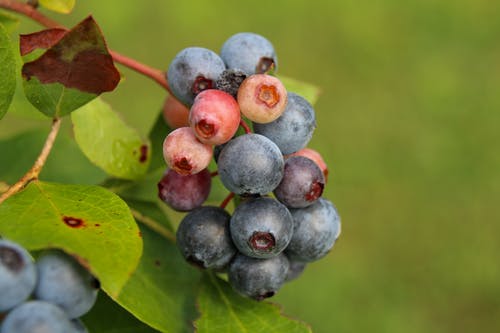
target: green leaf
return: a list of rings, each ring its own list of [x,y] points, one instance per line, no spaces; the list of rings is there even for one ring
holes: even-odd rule
[[[74,141],[70,136],[68,130],[61,130],[55,142],[54,146],[40,175],[41,179],[54,182],[80,184],[95,184],[100,182],[106,177],[105,173],[88,161]],[[9,161],[9,163],[0,163],[0,180],[13,184],[30,168],[40,152],[49,131],[48,127],[46,130],[37,129],[24,132],[0,141],[0,149],[3,161]]]
[[[106,45],[104,38],[96,22],[90,16],[68,31],[61,29],[49,29],[26,35],[21,35],[20,44],[21,53],[26,61],[22,68],[22,74],[26,98],[40,111],[50,117],[60,117],[68,114],[102,93],[114,90],[120,79],[120,75],[115,67]],[[34,60],[32,58],[39,53],[41,49],[47,50]]]
[[[131,199],[149,202],[156,202],[159,200],[158,193],[158,189],[157,185],[163,175],[165,170],[164,169],[158,169],[149,173],[138,181],[134,181],[112,178],[106,180],[100,185],[119,195],[123,198],[127,200]]]
[[[49,247],[61,248],[76,257],[98,277],[104,290],[113,297],[120,293],[139,262],[142,250],[142,240],[141,235],[128,207],[118,196],[98,186],[80,185],[66,185],[36,181],[32,181],[25,189],[0,204],[0,235],[18,242],[29,250],[37,250]]]
[[[96,333],[152,333],[159,332],[139,321],[105,294],[100,294],[96,303],[88,314],[85,315],[82,319],[87,327],[89,332]]]
[[[241,296],[233,291],[229,284],[212,274],[205,274],[202,281],[197,304],[202,316],[195,323],[197,333],[227,332],[236,333],[265,333],[269,332],[278,333],[304,333],[311,332],[310,327],[303,323],[292,319],[283,315],[280,308],[277,305],[264,302],[258,302]]]
[[[124,288],[115,300],[140,320],[162,332],[177,333],[192,332],[191,322],[198,316],[195,306],[195,291],[201,274],[197,270],[186,263],[173,243],[147,227],[141,225],[141,229],[144,243],[144,249],[140,264]],[[159,215],[155,212],[132,203],[131,206],[141,209],[142,215],[150,217]],[[157,221],[162,224],[168,223]]]
[[[24,82],[24,89],[26,96],[34,107],[49,117],[61,117],[66,115],[84,105],[98,96],[99,95],[82,92],[76,89],[66,87],[60,83],[42,84],[35,76],[29,80]]]
[[[163,142],[165,138],[172,130],[166,123],[161,112],[160,111],[155,122],[149,133],[149,138],[152,145],[151,161],[150,170],[155,170],[159,168],[166,169],[166,163],[163,156]]]
[[[70,13],[73,9],[75,5],[75,0],[39,0],[40,5],[41,5],[46,8],[55,12],[66,14]]]
[[[137,131],[127,126],[111,108],[107,103],[98,98],[72,113],[71,117],[74,127],[74,132],[76,141],[84,153],[93,163],[101,168],[109,174],[115,177],[127,179],[137,179],[144,175],[148,169],[150,158],[150,145],[148,141],[141,138]]]
[[[16,65],[14,53],[8,33],[3,24],[0,24],[0,73],[1,77],[0,82],[0,119],[3,117],[9,108],[16,89]]]
[[[2,24],[9,34],[10,33],[17,29],[17,28],[19,24],[19,19],[9,13],[2,10],[0,10],[0,24],[1,26]]]
[[[313,105],[315,104],[321,92],[320,88],[312,84],[303,82],[298,80],[280,75],[281,76],[277,76],[285,86],[288,91],[293,92],[303,97],[307,100]]]

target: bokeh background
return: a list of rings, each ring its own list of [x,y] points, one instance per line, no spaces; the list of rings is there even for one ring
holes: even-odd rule
[[[309,266],[301,278],[285,286],[273,300],[282,304],[286,313],[309,323],[316,333],[373,332],[500,332],[500,2],[487,0],[393,0],[319,1],[304,0],[272,1],[169,1],[78,0],[75,12],[68,16],[49,14],[68,25],[74,25],[91,12],[100,25],[111,48],[164,70],[178,51],[187,46],[202,46],[218,51],[228,36],[241,31],[253,31],[264,35],[273,42],[279,56],[279,73],[317,85],[323,91],[315,107],[318,126],[310,146],[322,152],[331,172],[325,195],[336,204],[343,220],[343,233],[333,251],[324,259]],[[126,78],[116,92],[105,96],[129,123],[146,135],[165,97],[164,91],[147,79],[120,67]],[[21,127],[37,127],[40,122],[14,112],[0,122],[0,138],[5,138]],[[37,26],[23,23],[22,30],[31,31]]]

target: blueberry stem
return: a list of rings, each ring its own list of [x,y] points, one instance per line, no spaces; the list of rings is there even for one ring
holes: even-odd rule
[[[244,129],[246,134],[248,134],[252,133],[252,131],[248,125],[244,120],[240,120],[240,126]]]
[[[45,142],[41,152],[31,168],[21,179],[14,184],[6,191],[0,196],[0,204],[8,198],[18,192],[22,189],[29,183],[34,180],[38,179],[38,177],[53,147],[56,138],[60,128],[61,122],[61,118],[54,118],[52,124],[51,130]]]
[[[228,195],[223,201],[220,205],[220,208],[225,209],[229,202],[233,199],[235,194],[232,192],[231,191]]]
[[[162,224],[155,220],[149,217],[144,215],[138,211],[134,209],[131,209],[131,212],[134,218],[139,222],[145,225],[154,231],[163,236],[174,243],[176,242],[176,239],[174,233],[173,233],[162,225]]]
[[[155,81],[173,96],[169,86],[164,72],[139,62],[136,60],[121,54],[112,50],[109,50],[110,54],[114,60],[114,61],[135,71]],[[13,0],[0,0],[0,7],[10,11],[19,13],[29,18],[47,28],[65,28],[62,24],[44,15],[33,6],[29,4]]]
[[[210,175],[212,177],[214,177],[218,176],[218,170],[211,172]]]

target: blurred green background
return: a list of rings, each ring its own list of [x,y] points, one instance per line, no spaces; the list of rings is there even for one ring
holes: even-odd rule
[[[500,2],[487,0],[421,1],[371,0],[349,1],[156,1],[80,0],[71,16],[49,14],[71,27],[91,12],[100,25],[111,48],[158,68],[165,69],[178,51],[187,46],[202,46],[218,51],[228,36],[241,31],[253,31],[264,35],[273,42],[279,56],[279,73],[317,85],[323,91],[315,107],[319,125],[309,146],[322,152],[331,172],[325,195],[336,204],[343,220],[343,233],[331,254],[321,261],[310,265],[301,278],[285,286],[273,300],[282,304],[286,313],[309,323],[316,333],[345,332],[500,332],[500,124]],[[141,76],[119,67],[127,78],[114,93],[105,96],[130,124],[146,135],[165,97],[161,88]],[[0,137],[5,137],[22,127],[40,127],[40,122],[12,112],[0,124]],[[21,31],[32,31],[37,26],[23,23]]]

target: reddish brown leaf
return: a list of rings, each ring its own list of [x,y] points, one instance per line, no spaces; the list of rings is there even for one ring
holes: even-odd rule
[[[22,56],[30,53],[36,49],[48,49],[57,43],[67,33],[66,29],[57,28],[53,28],[29,34],[20,35],[20,51]]]
[[[99,28],[93,18],[90,16],[68,32],[55,44],[48,49],[44,54],[34,61],[24,64],[22,71],[23,77],[27,80],[34,76],[43,84],[58,82],[69,88],[74,88],[84,92],[97,94],[113,90],[119,82],[120,76],[107,49],[105,41]]]

